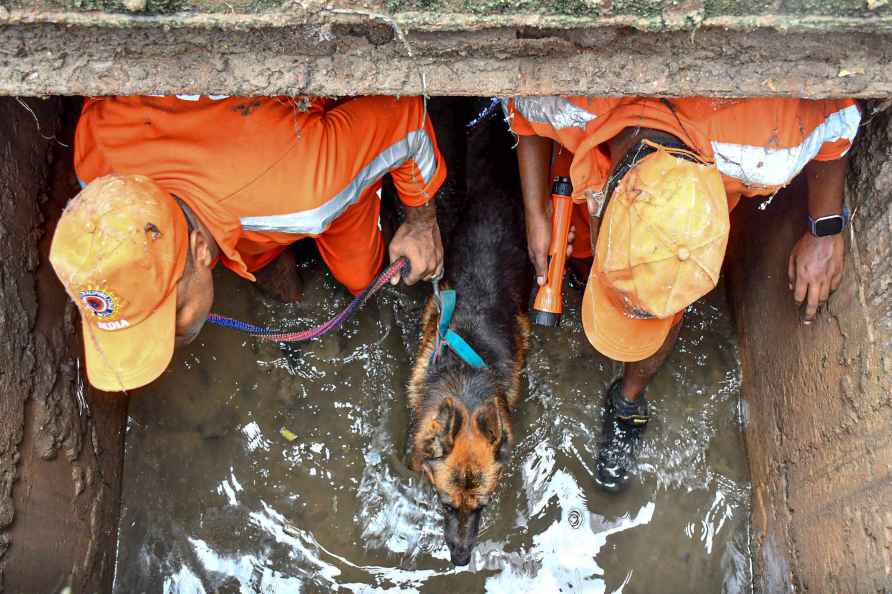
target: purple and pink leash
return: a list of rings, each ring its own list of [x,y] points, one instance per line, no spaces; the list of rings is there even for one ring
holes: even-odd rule
[[[255,337],[276,342],[297,342],[308,341],[319,337],[337,328],[348,318],[366,303],[366,301],[384,286],[397,274],[409,273],[409,262],[405,257],[401,257],[378,275],[365,290],[354,298],[346,308],[333,318],[316,327],[297,332],[266,328],[214,313],[209,314],[207,321],[212,324],[248,333]]]

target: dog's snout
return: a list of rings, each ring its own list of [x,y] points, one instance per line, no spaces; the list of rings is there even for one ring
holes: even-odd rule
[[[457,546],[455,547],[450,547],[451,559],[454,566],[465,566],[470,563],[472,548],[470,547]]]
[[[476,543],[479,530],[481,515],[480,508],[474,510],[451,513],[447,513],[444,518],[445,522],[445,539],[450,552],[452,563],[456,566],[464,566],[469,564],[474,547]]]

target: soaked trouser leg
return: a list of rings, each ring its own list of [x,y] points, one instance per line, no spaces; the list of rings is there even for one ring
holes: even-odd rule
[[[384,242],[379,225],[380,201],[376,193],[381,184],[376,184],[365,192],[360,201],[350,207],[328,227],[325,232],[315,238],[320,254],[334,277],[346,287],[352,294],[356,295],[369,285],[380,269],[384,256]]]
[[[629,401],[635,401],[642,393],[653,377],[662,366],[666,359],[673,349],[683,322],[683,317],[680,313],[676,319],[661,347],[652,355],[644,360],[625,364],[623,377],[622,392],[623,397]]]

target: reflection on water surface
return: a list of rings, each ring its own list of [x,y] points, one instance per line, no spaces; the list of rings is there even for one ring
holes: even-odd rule
[[[599,430],[601,392],[620,367],[593,353],[579,325],[578,291],[570,290],[562,329],[537,331],[528,367],[529,390],[515,416],[516,447],[509,470],[485,516],[478,545],[468,568],[452,568],[442,535],[440,513],[431,490],[402,464],[406,419],[405,390],[425,287],[403,291],[389,289],[339,332],[314,343],[280,349],[228,330],[208,326],[189,350],[178,353],[162,379],[132,397],[127,438],[123,502],[115,592],[123,593],[449,592],[625,592],[749,592],[751,583],[747,536],[749,484],[739,424],[739,373],[733,333],[720,290],[693,306],[676,352],[648,390],[654,416],[640,461],[640,480],[618,497],[599,492],[591,480]],[[284,306],[266,301],[249,285],[224,271],[217,271],[217,311],[272,326],[317,324],[347,305],[347,296],[315,262],[303,266],[308,290],[303,304]],[[291,443],[279,433],[283,427],[299,436]]]

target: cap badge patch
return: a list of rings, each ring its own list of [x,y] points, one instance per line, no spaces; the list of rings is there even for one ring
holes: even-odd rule
[[[80,298],[86,310],[92,312],[94,316],[102,321],[110,321],[117,317],[118,311],[118,305],[117,300],[113,294],[106,291],[95,289],[88,289],[80,291]]]

